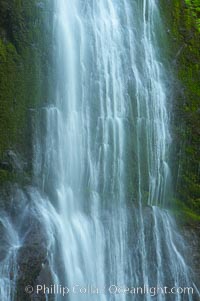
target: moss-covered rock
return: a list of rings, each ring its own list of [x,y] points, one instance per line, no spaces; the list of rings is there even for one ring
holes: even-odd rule
[[[196,27],[200,34],[200,1],[198,0],[185,0],[185,2],[190,10],[191,14],[194,19]]]
[[[0,197],[0,211],[4,213],[14,221],[17,219],[17,227],[21,218],[21,214],[29,200],[23,196],[24,186],[32,181],[32,173],[34,122],[36,109],[46,103],[49,97],[48,93],[50,68],[51,52],[51,48],[52,12],[48,5],[49,0],[1,0],[0,3]],[[24,226],[28,227],[30,235],[25,238],[23,243],[18,252],[18,269],[16,293],[16,300],[46,300],[44,295],[36,297],[30,294],[25,294],[25,287],[28,285],[35,285],[43,283],[44,279],[51,281],[51,275],[47,260],[47,244],[44,237],[44,232],[39,222],[30,214],[30,225],[27,219]],[[0,250],[0,257],[4,255],[4,250]],[[22,185],[23,190],[19,190]]]
[[[200,216],[200,183],[199,179],[200,137],[200,87],[199,83],[200,79],[200,39],[199,22],[200,0],[172,0],[170,1],[162,1],[162,10],[171,46],[170,48],[171,66],[175,75],[174,88],[175,101],[174,104],[174,143],[173,172],[175,181],[175,197],[179,200],[179,204],[184,203],[184,212],[188,211],[190,218]]]
[[[45,102],[48,98],[47,86],[48,79],[51,43],[51,32],[52,26],[49,26],[49,22],[52,18],[52,13],[48,5],[48,1],[44,0],[39,2],[36,0],[32,1],[26,0],[22,1],[10,0],[0,1],[0,182],[7,180],[16,180],[13,170],[6,168],[6,155],[8,151],[12,151],[24,158],[26,162],[24,166],[24,171],[26,175],[31,172],[32,149],[32,130],[30,122],[30,114],[29,110]]]

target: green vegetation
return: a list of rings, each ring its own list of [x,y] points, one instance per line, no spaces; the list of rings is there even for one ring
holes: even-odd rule
[[[11,150],[20,155],[26,162],[26,172],[30,170],[32,155],[32,138],[30,109],[36,107],[40,104],[44,103],[48,98],[47,89],[47,76],[50,57],[49,51],[50,47],[46,47],[47,43],[50,45],[50,41],[51,31],[48,27],[48,23],[51,13],[47,8],[47,1],[45,0],[39,2],[27,0],[1,0],[0,5],[0,182],[17,178],[7,159],[7,152]]]
[[[184,202],[175,199],[174,201],[173,199],[173,210],[172,210],[174,214],[183,224],[187,223],[200,222],[200,215],[197,214],[193,211],[195,210],[190,209]]]
[[[174,0],[169,3],[162,1],[162,8],[165,16],[166,30],[167,28],[171,47],[171,68],[173,69],[175,76],[174,86],[175,101],[174,108],[174,143],[175,149],[173,157],[173,170],[174,176],[177,180],[175,187],[175,198],[182,201],[176,202],[176,209],[178,203],[181,211],[193,220],[199,220],[200,212],[200,170],[199,166],[200,150],[200,87],[199,83],[200,79],[200,36],[199,25],[200,1]]]
[[[197,30],[200,32],[200,0],[185,0],[186,4],[187,4],[189,9],[190,9],[191,14],[195,21]]]

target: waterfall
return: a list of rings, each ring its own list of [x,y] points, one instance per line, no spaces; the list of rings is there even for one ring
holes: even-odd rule
[[[31,202],[27,210],[37,217],[43,227],[47,241],[48,260],[55,284],[70,287],[70,293],[65,296],[58,294],[54,296],[56,301],[66,300],[73,301],[87,300],[116,301],[152,301],[176,301],[183,300],[181,294],[138,294],[122,293],[126,287],[192,287],[191,272],[183,257],[184,243],[169,212],[165,209],[171,197],[170,150],[171,145],[170,126],[170,115],[172,96],[169,88],[170,76],[164,56],[165,36],[158,1],[152,0],[54,0],[53,38],[54,44],[53,54],[55,75],[53,101],[38,110],[34,144],[34,167],[35,187],[27,193]],[[192,294],[185,294],[184,301],[194,301]],[[13,259],[13,250],[6,258],[6,263]],[[121,287],[116,293],[116,287]]]
[[[52,264],[57,281],[73,286],[84,287],[91,284],[95,287],[106,288],[110,285],[163,286],[183,286],[190,283],[188,269],[180,252],[182,240],[178,235],[173,221],[168,212],[160,207],[167,203],[171,187],[170,182],[169,153],[171,140],[170,133],[170,110],[169,75],[162,56],[163,29],[157,2],[152,0],[136,1],[105,0],[101,1],[69,1],[59,0],[54,3],[55,16],[54,21],[54,51],[56,76],[54,102],[51,106],[44,109],[43,115],[46,121],[45,160],[42,174],[44,190],[49,191],[50,186],[52,202],[57,209],[58,218],[59,251],[54,252]],[[124,294],[112,294],[107,291],[101,295],[101,300],[151,300],[152,295],[128,296]],[[86,300],[93,297],[79,293],[70,295],[69,300]],[[157,300],[170,300],[170,296],[158,295]],[[180,296],[176,295],[173,300],[180,300]],[[57,256],[62,263],[58,265]],[[188,296],[188,300],[192,300],[192,296]]]
[[[0,247],[1,253],[1,257],[3,254],[3,258],[0,258],[1,261],[0,266],[0,294],[1,300],[8,301],[14,301],[15,289],[17,274],[17,252],[20,246],[20,243],[18,235],[15,229],[12,224],[12,223],[6,215],[2,216],[0,216],[0,229],[2,236],[1,249]]]

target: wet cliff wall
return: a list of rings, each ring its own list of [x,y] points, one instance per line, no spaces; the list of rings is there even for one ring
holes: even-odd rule
[[[200,0],[170,0],[168,1],[162,1],[162,5],[163,17],[165,22],[165,26],[169,39],[169,49],[168,54],[170,58],[170,67],[174,76],[174,84],[173,88],[174,92],[173,121],[173,146],[174,150],[172,158],[172,166],[175,186],[174,187],[175,197],[174,202],[176,205],[174,208],[177,214],[184,213],[184,221],[200,221],[200,181],[199,183],[200,169],[199,161],[200,153],[200,62]]]
[[[48,100],[48,80],[49,66],[51,43],[51,12],[48,7],[48,1],[26,0],[1,0],[0,3],[0,180],[1,184],[10,181],[25,182],[30,179],[32,155],[32,116],[33,110]]]
[[[163,17],[165,22],[165,26],[169,39],[169,54],[170,67],[174,75],[173,82],[174,97],[173,116],[173,144],[172,167],[174,179],[174,198],[172,204],[173,213],[177,216],[177,220],[180,224],[180,229],[185,238],[188,245],[186,256],[190,262],[196,277],[197,284],[199,284],[200,274],[199,264],[200,258],[200,165],[199,161],[200,155],[200,49],[200,0],[171,0],[167,1],[162,0],[162,5]]]

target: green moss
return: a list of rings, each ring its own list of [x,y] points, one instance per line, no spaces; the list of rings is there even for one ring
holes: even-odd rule
[[[174,200],[173,201],[173,209],[171,209],[173,213],[182,223],[185,223],[190,222],[188,223],[195,222],[200,222],[200,215],[196,214],[192,209],[186,206],[184,202],[176,199]]]
[[[200,1],[198,0],[185,0],[185,2],[187,5],[189,10],[192,17],[195,20],[195,24],[198,31],[200,32]]]
[[[175,188],[175,196],[182,202],[185,207],[181,207],[186,215],[197,219],[200,214],[200,201],[199,197],[200,193],[199,165],[200,151],[200,137],[199,133],[200,125],[200,87],[199,83],[200,69],[200,51],[200,33],[197,24],[199,21],[200,1],[174,0],[168,2],[163,0],[161,3],[166,30],[168,30],[169,41],[171,45],[170,49],[171,67],[174,74],[174,105],[173,111],[174,115],[173,135],[174,133],[174,144],[173,165],[172,167],[174,176]]]
[[[5,160],[5,155],[7,150],[11,149],[20,154],[28,164],[28,168],[31,168],[32,146],[32,137],[29,118],[30,114],[28,113],[30,108],[37,107],[48,99],[47,79],[49,70],[50,50],[51,28],[47,26],[51,13],[48,9],[48,1],[44,0],[41,2],[44,8],[40,9],[36,0],[31,1],[27,0],[22,1],[18,0],[2,0],[0,4],[0,99],[0,163]],[[0,169],[0,182],[13,178],[13,175]]]
[[[16,100],[14,84],[15,81],[18,76],[17,67],[18,62],[19,58],[17,53],[14,47],[11,43],[4,44],[0,39],[0,51],[1,55],[0,74],[0,121],[1,119],[0,126],[0,134],[1,138],[0,149],[1,156],[5,149],[10,146],[10,141],[12,141],[16,135],[16,127],[15,120],[18,121],[18,112],[15,108],[15,104]]]
[[[12,172],[5,170],[0,169],[0,176],[1,184],[7,182],[13,183],[17,183],[21,185],[27,185],[29,182],[30,176],[29,174],[24,172],[22,173],[12,171]]]

